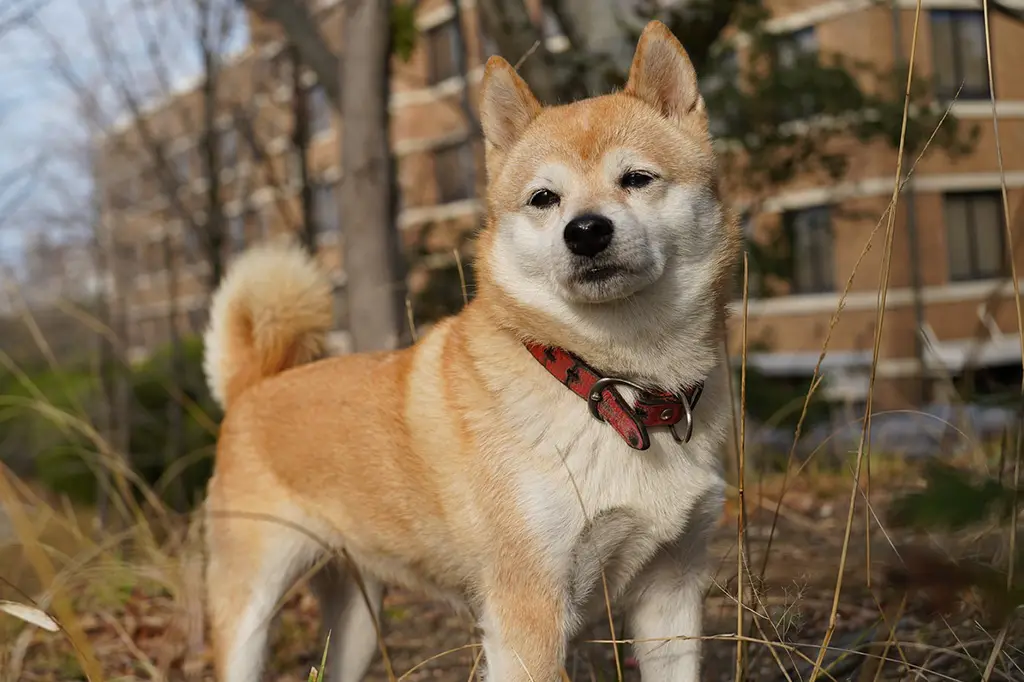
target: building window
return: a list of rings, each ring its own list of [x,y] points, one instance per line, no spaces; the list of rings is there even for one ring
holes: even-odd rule
[[[239,156],[238,131],[233,127],[221,131],[218,136],[218,149],[220,165],[222,169],[232,169],[238,164]]]
[[[278,214],[278,206],[273,201],[265,204],[260,208],[259,215],[260,232],[264,238],[268,237],[274,233],[274,225],[275,219]]]
[[[819,112],[813,83],[808,83],[807,67],[818,58],[819,50],[815,28],[811,26],[788,34],[780,38],[776,48],[777,69],[776,78],[780,79],[779,85],[793,96],[786,98],[780,107],[779,115],[781,122],[791,122],[809,118]]]
[[[127,341],[128,347],[133,349],[142,346],[143,341],[142,337],[140,321],[134,317],[128,321],[127,328]]]
[[[182,243],[185,260],[189,264],[194,264],[203,260],[202,247],[199,237],[198,231],[198,227],[189,222],[182,225]]]
[[[809,208],[784,212],[782,217],[783,225],[790,248],[790,259],[792,293],[797,294],[832,292],[835,287],[834,262],[835,258],[830,208],[826,206]]]
[[[320,84],[309,87],[306,91],[306,114],[310,135],[314,136],[330,131],[332,126],[331,115],[331,108],[324,89]]]
[[[260,239],[264,239],[273,233],[273,213],[276,209],[275,202],[271,201],[255,209],[255,221]]]
[[[1005,245],[1004,227],[1001,195],[999,191],[951,193],[944,196],[950,276],[950,281],[962,281],[995,278],[1005,274],[1007,267],[1007,255]]]
[[[458,29],[453,18],[425,32],[428,61],[428,85],[434,85],[451,78],[461,75],[459,70],[461,48]]]
[[[728,137],[731,128],[729,119],[731,95],[736,92],[740,76],[738,59],[735,49],[729,48],[724,50],[712,60],[710,72],[701,79],[700,88],[706,103],[709,115],[709,127],[711,134],[717,137]]]
[[[146,274],[153,275],[165,271],[165,262],[164,245],[162,241],[158,240],[154,240],[146,243],[144,253],[145,255],[144,266]]]
[[[434,170],[438,191],[437,203],[442,204],[473,198],[477,192],[474,183],[474,174],[476,162],[472,139],[466,140],[437,149],[433,152]]]
[[[128,333],[129,339],[129,346],[133,348],[146,347],[150,342],[146,335],[154,334],[155,330],[152,324],[152,320],[135,317],[129,327]]]
[[[783,69],[792,69],[797,67],[802,60],[810,56],[818,56],[819,50],[816,33],[813,25],[792,32],[780,38],[777,49],[778,66]]]
[[[988,99],[990,95],[985,38],[984,14],[980,11],[961,10],[957,11],[931,11],[930,16],[933,40],[933,55],[938,97],[951,100],[959,93],[959,99]]]
[[[207,319],[207,311],[205,307],[191,308],[187,313],[188,325],[192,334],[197,335],[201,335],[205,330]]]
[[[177,150],[169,155],[168,163],[174,175],[175,180],[179,183],[187,186],[191,180],[191,157],[192,151],[191,147],[187,146]]]
[[[286,182],[291,188],[296,189],[301,188],[303,183],[303,160],[298,149],[291,145],[285,152],[286,176]]]
[[[244,225],[245,243],[249,245],[259,242],[266,236],[266,231],[263,219],[263,212],[255,206],[247,206],[244,215]]]
[[[325,234],[340,230],[339,207],[336,182],[320,181],[313,186],[313,208],[316,232],[320,234]]]
[[[226,224],[227,247],[232,254],[241,252],[244,248],[246,239],[245,220],[245,215],[241,211],[225,218]]]
[[[164,320],[157,317],[151,317],[141,321],[141,340],[144,347],[151,350],[162,344],[165,338],[164,329]]]
[[[111,203],[115,208],[124,209],[132,207],[140,201],[141,195],[141,179],[136,175],[135,175],[116,182],[111,193]]]

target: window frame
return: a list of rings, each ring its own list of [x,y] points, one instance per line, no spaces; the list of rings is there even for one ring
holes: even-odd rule
[[[465,48],[459,45],[459,39],[460,32],[455,24],[458,14],[423,31],[424,44],[426,48],[426,82],[429,87],[436,86],[447,81],[461,76],[459,65],[460,57],[456,51]],[[445,49],[449,51],[448,57],[450,61],[449,69],[451,73],[442,73],[439,45],[442,36],[446,41]]]
[[[989,190],[955,191],[943,193],[943,209],[945,228],[947,267],[947,278],[950,283],[961,283],[996,279],[1006,276],[1009,269],[1009,255],[1007,246],[1005,218],[1001,192],[997,189]],[[998,235],[1001,264],[994,270],[981,268],[978,259],[978,234],[975,205],[979,200],[990,200],[994,202],[998,219],[996,226]],[[968,247],[966,276],[955,274],[950,235],[953,226],[950,220],[950,201],[966,201],[965,212],[968,221],[964,228],[965,232],[964,239]]]
[[[226,238],[224,240],[229,254],[237,254],[243,251],[246,246],[246,217],[244,208],[226,215],[224,215],[224,233]]]
[[[216,133],[217,155],[217,160],[220,171],[234,170],[241,164],[241,135],[238,129],[234,124],[234,120],[230,123],[218,129]],[[225,148],[226,140],[230,140],[232,144],[229,148],[231,153],[227,154]]]
[[[988,100],[992,96],[988,76],[988,61],[987,54],[981,55],[985,71],[985,80],[979,87],[969,87],[966,83],[963,50],[963,44],[959,34],[968,21],[978,21],[984,33],[985,29],[985,18],[982,10],[964,9],[935,9],[929,11],[929,23],[932,39],[932,57],[935,80],[936,97],[947,102],[955,97],[960,89],[958,100]],[[941,75],[935,67],[938,63],[937,54],[936,25],[944,20],[950,24],[952,49],[953,83],[945,84],[940,82]],[[993,63],[993,77],[995,68]],[[963,88],[959,89],[962,82]]]
[[[812,25],[790,31],[780,36],[776,49],[776,69],[784,71],[795,68],[801,58],[813,55],[816,60],[820,60],[821,49],[816,25]],[[779,112],[781,123],[785,124],[808,120],[818,114],[818,103],[813,92],[799,89],[803,94],[792,102],[792,107],[786,107]],[[808,49],[806,36],[813,45],[813,49]]]
[[[833,206],[828,204],[817,205],[784,211],[781,216],[782,226],[789,248],[789,281],[791,294],[798,295],[834,293],[836,289],[836,251]],[[816,252],[813,257],[807,260],[814,272],[808,277],[809,285],[802,284],[798,271],[803,260],[798,260],[798,243],[802,235],[811,234],[818,229],[827,229],[829,254],[816,253],[821,249],[820,243],[811,243],[811,250]],[[806,216],[811,222],[801,226],[799,219]]]
[[[442,205],[475,199],[477,194],[475,178],[477,170],[476,150],[474,144],[474,138],[470,136],[435,147],[430,151],[436,190],[436,204]],[[450,192],[445,190],[452,189],[452,185],[447,185],[441,178],[451,176],[440,173],[442,160],[446,160],[447,154],[453,154],[456,163],[460,165],[463,172],[459,181],[460,186],[458,190]]]
[[[333,119],[331,106],[324,88],[320,83],[314,82],[304,89],[305,101],[304,105],[310,138],[314,139],[324,135],[328,135],[333,129]],[[315,106],[315,102],[319,103],[319,107]]]
[[[340,231],[342,227],[342,219],[339,200],[340,183],[336,180],[320,179],[312,183],[313,214],[315,223],[316,233],[322,235],[335,230]],[[329,205],[329,217],[333,218],[333,224],[327,224],[324,213],[324,205]],[[326,197],[331,200],[327,204],[322,200]]]
[[[724,48],[711,60],[716,69],[700,79],[699,88],[709,106],[709,132],[716,138],[728,139],[731,133],[729,117],[720,111],[714,111],[715,105],[720,104],[717,96],[728,91],[729,87],[737,87],[741,76],[738,50],[732,46]],[[719,116],[714,114],[724,114]]]

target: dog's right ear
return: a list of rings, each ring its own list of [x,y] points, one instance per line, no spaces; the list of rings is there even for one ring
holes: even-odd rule
[[[508,62],[500,56],[492,56],[487,61],[482,81],[480,111],[481,126],[489,153],[492,149],[504,155],[541,111],[541,106],[525,82]]]

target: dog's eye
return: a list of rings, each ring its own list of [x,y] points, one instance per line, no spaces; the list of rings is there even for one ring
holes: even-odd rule
[[[542,189],[535,192],[530,198],[529,205],[535,208],[548,208],[559,204],[561,198],[552,191],[546,189]]]
[[[623,175],[620,181],[620,186],[626,189],[635,189],[642,188],[650,184],[654,178],[652,174],[641,171],[629,171]]]

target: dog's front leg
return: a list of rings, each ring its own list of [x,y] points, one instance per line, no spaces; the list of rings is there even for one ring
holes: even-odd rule
[[[639,661],[642,680],[646,682],[695,682],[699,681],[704,590],[708,579],[703,548],[692,543],[681,543],[662,549],[634,581],[627,600],[627,619]]]
[[[487,682],[558,682],[564,662],[566,643],[564,598],[551,580],[509,566],[488,588],[484,602],[481,621],[485,659],[485,672],[483,679]]]

